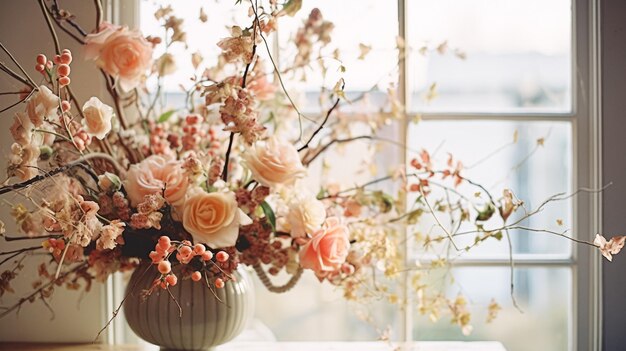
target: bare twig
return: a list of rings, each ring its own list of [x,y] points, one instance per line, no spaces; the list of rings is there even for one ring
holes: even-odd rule
[[[108,327],[116,317],[121,309],[123,305],[126,300],[134,290],[139,282],[152,266],[150,263],[146,268],[138,279],[134,281],[133,285],[128,289],[124,297],[120,302],[116,309],[113,311],[112,316],[107,322],[103,328],[99,331],[93,341],[96,342],[100,336]]]
[[[52,37],[55,49],[57,55],[61,55],[61,50],[57,34],[52,23],[52,21],[48,13],[48,10],[44,2],[44,0],[38,0],[40,6],[50,32]]]
[[[34,89],[38,89],[38,87],[32,83],[27,79],[21,76],[9,68],[5,63],[0,61],[0,70],[4,71],[6,73],[13,78],[17,80],[23,84],[29,86]]]
[[[11,313],[13,311],[17,309],[23,304],[39,294],[44,290],[57,283],[58,281],[63,279],[69,275],[81,269],[85,268],[89,263],[85,262],[62,274],[58,279],[54,279],[43,285],[29,295],[20,299],[19,301],[10,307],[5,309],[0,315],[0,319]]]
[[[24,182],[13,184],[0,187],[0,195],[13,191],[25,188],[38,182],[60,173],[66,172],[75,167],[81,167],[81,164],[89,160],[98,158],[107,160],[109,162],[117,169],[120,174],[124,173],[125,171],[110,155],[99,153],[91,153],[84,155],[81,159],[49,171],[47,173],[38,175]]]
[[[505,235],[507,240],[509,253],[510,273],[510,294],[512,302],[515,308],[521,313],[523,313],[523,311],[518,304],[515,297],[514,288],[514,274],[515,268],[513,256],[513,250],[512,241],[508,230],[509,229],[505,230]]]
[[[228,170],[230,155],[234,140],[235,133],[231,132],[229,137],[229,141],[225,157],[224,167],[222,173],[222,178],[226,183],[228,176]]]
[[[20,70],[28,80],[33,88],[38,89],[37,85],[34,81],[28,74],[15,58],[5,46],[0,42],[0,47],[9,57],[13,62]]]
[[[182,318],[183,311],[181,306],[177,300],[173,295],[170,290],[169,287],[166,287],[166,289],[170,297],[175,303],[177,306],[179,310],[179,318]]]
[[[427,199],[427,198],[424,193],[422,187],[420,187],[420,193],[424,202],[428,208],[438,226],[443,230],[451,244],[452,244],[456,251],[460,251],[453,238],[449,231],[445,228],[439,220],[434,210]]]
[[[328,120],[330,116],[335,109],[338,105],[340,101],[340,98],[337,98],[337,99],[330,109],[328,110],[324,119],[318,127],[313,133],[309,139],[303,146],[298,149],[298,153],[299,152],[308,148],[310,143],[315,137],[324,127],[325,124]],[[344,84],[342,84],[342,91],[344,87]]]

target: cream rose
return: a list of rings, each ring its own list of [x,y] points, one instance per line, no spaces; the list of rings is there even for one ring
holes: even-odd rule
[[[208,193],[200,191],[185,201],[183,216],[183,227],[194,237],[197,242],[204,243],[213,249],[234,246],[237,240],[239,232],[239,226],[253,223],[239,208],[234,193],[230,192],[225,193],[221,192]]]
[[[338,218],[334,217],[330,217],[325,222],[323,227],[313,234],[312,239],[303,246],[299,252],[300,264],[303,268],[311,269],[319,275],[336,270],[346,261],[350,246],[348,229],[345,225],[341,224]]]
[[[326,211],[323,203],[312,196],[308,196],[304,197],[298,197],[289,204],[289,210],[287,216],[287,221],[290,227],[292,237],[304,237],[307,233],[311,234],[320,228],[326,218]]]
[[[98,33],[90,34],[86,36],[86,57],[89,59],[95,59],[100,68],[117,79],[120,87],[125,91],[129,91],[138,86],[142,76],[151,65],[152,47],[145,39],[139,31],[134,30],[130,30],[126,27],[120,27],[105,22],[101,27]]]
[[[149,157],[137,164],[132,165],[127,173],[124,183],[124,187],[128,195],[131,205],[135,207],[144,201],[144,196],[163,192],[166,200],[169,204],[175,207],[183,206],[189,184],[188,177],[184,174],[180,161],[168,160],[163,156],[154,155]]]
[[[44,122],[44,117],[55,117],[60,103],[59,99],[48,87],[41,85],[38,89],[29,99],[27,103],[26,111],[30,120],[35,127],[40,127]]]
[[[82,110],[85,117],[83,120],[83,125],[87,133],[101,140],[111,131],[113,112],[113,108],[103,103],[96,97],[92,97],[83,105]]]
[[[277,137],[271,137],[265,142],[258,142],[247,152],[243,155],[245,163],[252,173],[255,180],[257,180],[260,184],[271,187],[278,185],[290,185],[298,178],[303,176],[307,171],[302,164],[298,153],[294,145]]]

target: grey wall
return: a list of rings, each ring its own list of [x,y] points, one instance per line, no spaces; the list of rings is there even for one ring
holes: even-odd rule
[[[605,236],[626,235],[626,88],[626,0],[601,0],[602,66],[603,149],[603,183],[613,182],[612,186],[603,195],[603,229]],[[603,265],[603,332],[604,350],[609,351],[626,350],[626,252],[622,252],[610,263],[605,261]]]

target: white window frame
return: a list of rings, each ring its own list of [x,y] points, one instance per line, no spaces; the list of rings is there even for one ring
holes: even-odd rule
[[[599,189],[602,185],[601,163],[600,48],[600,23],[599,0],[572,0],[572,18],[571,24],[572,34],[572,113],[453,113],[420,113],[423,120],[453,121],[462,120],[546,121],[567,121],[571,123],[573,152],[573,189],[584,187]],[[570,267],[572,271],[572,324],[569,328],[571,337],[569,349],[573,351],[600,351],[602,346],[601,317],[601,262],[597,250],[573,245],[571,257],[563,259],[519,258],[515,260],[516,267]],[[574,234],[577,238],[592,241],[595,233],[601,232],[601,193],[575,197],[573,201]],[[109,21],[135,26],[139,24],[139,0],[124,0],[122,5],[122,0],[102,0]],[[117,274],[106,283],[106,317],[110,316],[123,297],[124,284]],[[407,60],[400,60],[399,75],[399,96],[405,106],[410,106],[410,96],[408,80],[410,76]],[[456,266],[475,267],[509,267],[509,259],[466,259],[456,262]],[[406,10],[410,0],[397,0],[398,12],[399,35],[409,42],[407,26],[409,15]],[[112,344],[128,342],[123,322],[114,322],[105,339]],[[404,308],[400,339],[412,342],[413,330],[412,311],[410,307]],[[416,113],[407,112],[405,123],[400,126],[401,139],[407,141],[408,125]],[[404,294],[411,303],[409,275],[406,275]],[[411,247],[405,246],[407,257]],[[406,153],[401,156],[406,162]]]
[[[498,121],[569,121],[572,127],[573,165],[573,190],[583,187],[597,189],[601,188],[601,156],[600,99],[599,0],[572,0],[571,45],[572,112],[562,113],[420,113],[422,120],[451,121],[491,120]],[[601,262],[597,250],[573,245],[571,256],[567,258],[515,258],[515,267],[567,267],[572,269],[572,299],[571,304],[572,320],[569,329],[569,350],[576,351],[590,350],[599,351],[602,345],[601,320]],[[591,194],[574,197],[573,201],[574,237],[592,242],[595,234],[601,232],[601,194]],[[510,267],[509,258],[497,259],[460,259],[454,265],[466,267]],[[411,106],[409,86],[410,68],[404,59],[400,62],[399,94],[405,106]],[[398,0],[399,34],[406,42],[410,42],[407,26],[409,19],[407,9],[410,0]],[[404,340],[411,341],[413,325],[410,312],[404,314]],[[401,130],[402,139],[408,144],[408,125],[417,113],[407,112],[406,121]],[[410,278],[406,274],[405,287],[405,297],[410,297]],[[410,257],[411,249],[407,244],[405,257]]]

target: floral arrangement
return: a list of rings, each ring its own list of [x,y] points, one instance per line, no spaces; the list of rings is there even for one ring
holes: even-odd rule
[[[97,27],[91,31],[82,30],[74,16],[59,7],[58,2],[39,0],[57,50],[53,54],[42,54],[23,66],[34,67],[34,73],[13,60],[16,69],[0,62],[0,68],[22,86],[10,130],[14,142],[8,156],[8,178],[0,194],[12,193],[25,201],[11,204],[11,213],[22,236],[2,233],[6,240],[37,241],[36,245],[3,253],[1,264],[13,264],[0,277],[0,296],[7,293],[30,253],[43,252],[50,255],[50,261],[41,265],[33,292],[0,314],[6,316],[27,301],[46,300],[58,286],[89,289],[93,280],[102,281],[115,272],[133,269],[140,260],[150,260],[162,275],[145,292],[173,287],[180,279],[190,279],[216,290],[226,285],[239,265],[252,266],[268,289],[281,293],[294,286],[304,270],[311,270],[320,280],[343,288],[347,299],[353,300],[384,296],[393,302],[403,303],[394,290],[376,283],[376,272],[393,281],[412,269],[406,266],[401,246],[406,243],[406,229],[429,216],[445,235],[409,238],[427,250],[441,242],[461,253],[472,247],[458,248],[455,241],[462,223],[474,226],[475,247],[487,240],[502,240],[524,220],[539,213],[548,203],[568,198],[564,194],[554,195],[536,209],[527,209],[512,191],[505,188],[499,198],[465,176],[462,163],[451,156],[441,163],[424,150],[407,165],[401,165],[387,174],[349,188],[323,182],[312,193],[306,182],[311,165],[322,160],[334,147],[364,140],[372,141],[369,151],[375,156],[378,145],[399,145],[376,134],[387,125],[403,121],[403,108],[392,87],[388,88],[387,107],[354,120],[342,116],[341,107],[351,103],[344,92],[344,80],[321,92],[321,117],[313,120],[302,113],[284,86],[283,74],[301,75],[306,67],[323,62],[317,59],[331,42],[333,27],[317,8],[307,15],[291,43],[296,51],[292,66],[279,71],[270,53],[266,38],[278,29],[282,17],[297,15],[302,1],[236,4],[250,16],[246,27],[232,26],[231,35],[216,43],[221,50],[215,66],[203,66],[204,59],[195,52],[188,57],[197,71],[183,90],[186,102],[173,111],[160,108],[161,84],[150,90],[147,83],[175,73],[177,59],[167,49],[185,43],[184,21],[165,6],[154,15],[166,32],[164,37],[146,37],[136,30],[102,21],[102,9],[98,7]],[[73,92],[71,68],[74,54],[59,43],[55,28],[64,30],[84,46],[84,56],[99,68],[110,96],[78,101]],[[440,292],[428,292],[424,269],[412,279],[421,312],[435,317],[446,311],[465,333],[472,329],[464,298],[448,299]],[[607,239],[599,235],[594,243],[569,238],[563,233],[529,228],[597,247],[608,260],[622,249],[626,237]],[[268,277],[286,271],[292,279],[279,287]],[[430,262],[432,267],[446,266],[448,257],[438,256]],[[451,229],[441,223],[440,214],[453,219]],[[172,264],[187,267],[177,276],[172,271]],[[464,196],[458,189],[465,184],[474,190]],[[411,207],[404,203],[409,193],[417,198]],[[491,319],[500,307],[495,302],[489,306]],[[397,41],[400,57],[407,48]],[[448,190],[454,197],[441,195],[440,189]],[[2,50],[13,58],[4,44]],[[157,49],[164,53],[154,58]]]

